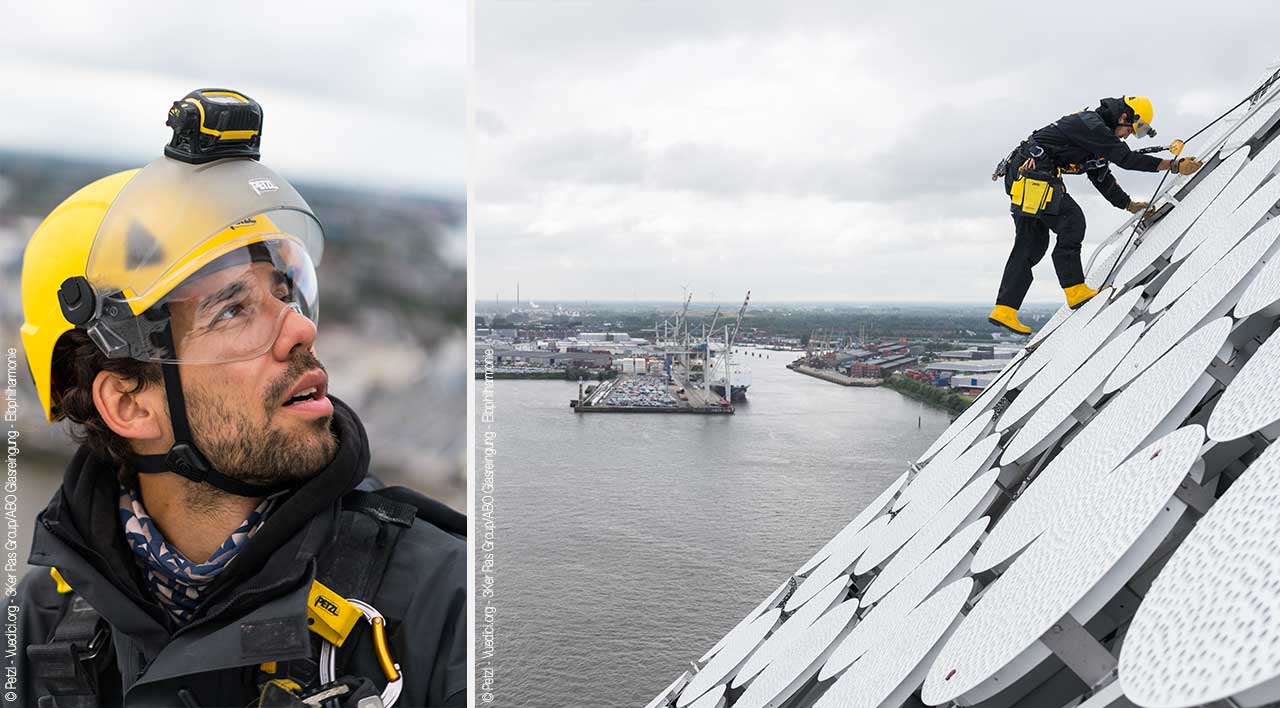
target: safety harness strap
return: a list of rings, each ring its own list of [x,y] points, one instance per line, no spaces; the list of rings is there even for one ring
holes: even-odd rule
[[[382,494],[354,490],[344,496],[337,531],[331,543],[317,559],[316,579],[329,594],[344,598],[354,598],[373,603],[400,533],[414,522],[416,510],[415,506],[386,498]],[[304,686],[315,676],[316,666],[314,659],[284,662],[273,675],[293,679]],[[348,641],[345,634],[341,645],[335,647],[337,676],[345,675],[347,664],[357,651],[369,651],[368,646],[355,650],[356,641]],[[324,635],[313,626],[317,641]],[[358,623],[353,628],[357,633],[362,623]]]
[[[103,668],[115,655],[111,650],[110,627],[94,609],[79,595],[74,595],[65,613],[57,625],[49,642],[45,644],[33,644],[27,647],[28,658],[36,676],[44,682],[52,695],[39,698],[39,708],[98,708],[98,678]]]
[[[370,496],[388,499],[410,507],[419,519],[426,521],[448,532],[465,538],[467,534],[467,517],[459,512],[441,502],[401,486],[392,486],[379,489]]]
[[[416,509],[409,505],[385,498],[379,494],[357,490],[348,493],[343,500],[343,512],[335,541],[318,560],[317,578],[342,596],[364,599],[371,602],[379,589],[383,574],[401,530],[411,525],[416,517]]]

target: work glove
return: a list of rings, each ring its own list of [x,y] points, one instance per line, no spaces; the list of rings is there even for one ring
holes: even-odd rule
[[[1132,199],[1126,207],[1127,211],[1136,214],[1146,209],[1149,205],[1149,203],[1145,201],[1132,201]]]
[[[1171,166],[1171,171],[1182,176],[1188,176],[1196,173],[1204,164],[1193,157],[1180,157],[1173,162]]]

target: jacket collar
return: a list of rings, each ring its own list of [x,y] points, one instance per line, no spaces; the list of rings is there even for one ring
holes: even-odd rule
[[[139,572],[125,543],[118,521],[116,475],[110,463],[92,456],[82,446],[68,466],[61,489],[37,518],[29,563],[56,566],[70,585],[116,628],[156,648],[167,641],[162,610],[142,592]],[[369,459],[368,438],[355,412],[334,396],[333,429],[340,445],[332,462],[286,498],[211,586],[203,606],[192,623],[179,629],[179,633],[213,620],[230,610],[245,611],[293,588],[314,570],[313,559],[334,534],[342,496],[356,487],[367,474]]]
[[[1122,98],[1105,98],[1100,99],[1098,108],[1094,109],[1103,120],[1108,128],[1114,130],[1118,125],[1119,116],[1129,110]]]

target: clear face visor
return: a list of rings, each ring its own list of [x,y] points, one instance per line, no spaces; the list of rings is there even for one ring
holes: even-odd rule
[[[85,329],[108,356],[159,362],[216,363],[254,358],[268,350],[291,310],[314,321],[317,313],[315,268],[323,253],[323,231],[308,204],[287,181],[255,159],[231,158],[195,165],[161,157],[136,174],[113,201],[96,233],[84,274],[95,296],[95,312]]]
[[[1151,128],[1150,124],[1143,120],[1137,119],[1132,124],[1133,131],[1136,136],[1142,138],[1148,137],[1149,134],[1153,138],[1155,134]]]
[[[133,315],[124,299],[106,299],[100,317],[87,329],[89,336],[109,355],[162,363],[210,364],[254,359],[271,349],[291,313],[316,322],[318,318],[317,282],[314,265],[306,249],[295,239],[284,234],[279,238],[241,244],[205,265],[140,315]]]

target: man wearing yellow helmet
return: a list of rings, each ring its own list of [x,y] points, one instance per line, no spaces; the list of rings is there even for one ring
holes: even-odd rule
[[[16,598],[25,663],[20,668],[22,702],[44,706],[307,705],[305,699],[328,690],[336,706],[466,705],[465,519],[436,502],[403,488],[384,489],[369,473],[368,439],[356,413],[328,392],[328,376],[314,351],[319,311],[315,267],[323,252],[322,228],[306,202],[287,181],[257,161],[262,109],[240,92],[204,88],[175,103],[169,121],[175,132],[164,156],[145,167],[100,179],[67,198],[36,230],[23,257],[23,347],[47,418],[70,420],[80,445],[59,491],[38,518],[29,563],[50,569],[25,576]]]
[[[1050,230],[1058,237],[1051,257],[1068,306],[1075,310],[1098,293],[1085,283],[1080,254],[1086,227],[1083,211],[1066,190],[1060,175],[1085,173],[1098,192],[1114,206],[1137,214],[1148,206],[1145,202],[1135,202],[1119,185],[1109,169],[1111,164],[1127,170],[1154,172],[1169,170],[1184,175],[1194,174],[1202,164],[1193,158],[1162,159],[1130,150],[1123,141],[1131,136],[1154,137],[1152,104],[1146,96],[1103,98],[1097,108],[1067,115],[1029,135],[1003,162],[1006,192],[1011,198],[1011,212],[1015,227],[1015,241],[1005,266],[995,306],[988,321],[1018,334],[1030,334],[1031,330],[1016,317],[1033,279],[1032,270],[1048,249]]]

